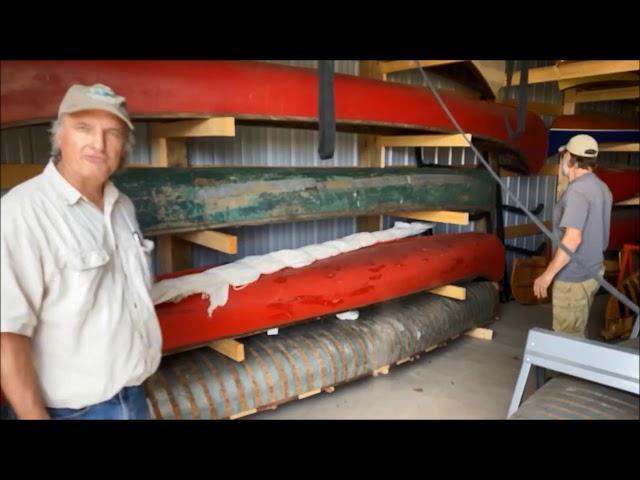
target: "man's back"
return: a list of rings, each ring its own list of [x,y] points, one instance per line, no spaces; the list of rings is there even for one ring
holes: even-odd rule
[[[575,253],[576,257],[591,271],[587,271],[575,261],[571,262],[559,272],[557,279],[562,281],[575,282],[580,282],[592,277],[592,272],[597,272],[601,269],[604,258],[602,253],[607,247],[609,239],[611,209],[612,205],[612,194],[606,185],[594,173],[588,173],[573,180],[554,209],[553,227],[556,233],[562,238],[561,229],[571,227],[580,230],[582,234],[582,241]]]

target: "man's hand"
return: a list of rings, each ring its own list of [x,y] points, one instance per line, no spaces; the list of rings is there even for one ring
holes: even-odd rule
[[[11,405],[18,419],[48,419],[49,415],[44,405],[37,375],[33,366],[31,346],[31,339],[26,336],[14,333],[2,332],[0,336],[0,384],[4,395]]]
[[[535,280],[533,287],[534,293],[537,298],[541,299],[547,297],[547,291],[549,286],[553,280],[553,276],[545,272]]]

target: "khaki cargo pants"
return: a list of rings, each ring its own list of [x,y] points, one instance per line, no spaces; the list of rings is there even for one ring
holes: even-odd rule
[[[573,282],[555,281],[553,287],[552,293],[553,309],[553,330],[570,334],[582,337],[586,337],[586,330],[589,313],[595,294],[600,286],[595,279],[589,279],[582,282]]]

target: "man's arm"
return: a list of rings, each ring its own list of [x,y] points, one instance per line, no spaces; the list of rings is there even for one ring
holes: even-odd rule
[[[560,248],[558,248],[552,260],[547,267],[544,273],[535,280],[533,288],[536,298],[546,298],[548,288],[554,278],[561,269],[569,263],[570,257]],[[561,241],[573,254],[582,242],[582,235],[580,230],[572,227],[567,227]]]
[[[31,338],[23,335],[11,333],[0,333],[0,375],[2,391],[12,407],[18,419],[50,419],[45,408],[37,376],[34,368],[31,351]]]

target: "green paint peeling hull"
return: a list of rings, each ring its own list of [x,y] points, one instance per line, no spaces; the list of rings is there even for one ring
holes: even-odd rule
[[[383,214],[420,210],[493,211],[495,199],[495,185],[488,173],[482,170],[438,168],[411,169],[405,168],[285,168],[263,167],[213,167],[209,168],[153,168],[129,169],[113,177],[114,184],[134,202],[141,227],[146,235],[184,232],[212,228],[285,222],[347,216]]]

